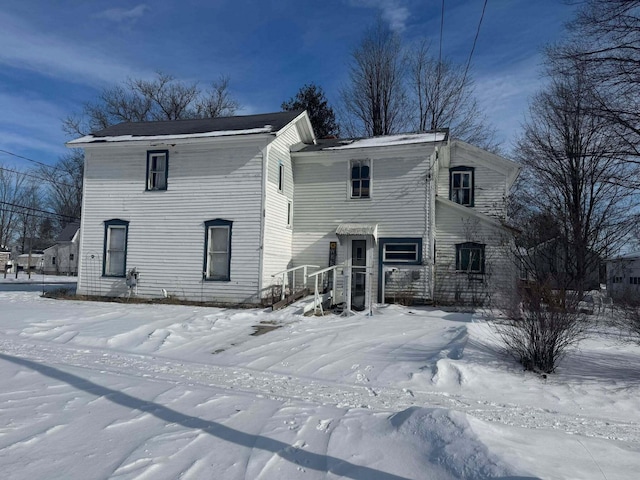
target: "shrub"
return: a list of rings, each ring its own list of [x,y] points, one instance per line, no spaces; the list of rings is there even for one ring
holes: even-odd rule
[[[586,335],[587,327],[584,314],[579,312],[575,300],[564,292],[554,291],[544,285],[530,285],[525,289],[521,289],[518,293],[520,302],[512,302],[513,307],[506,309],[504,320],[496,322],[495,327],[505,346],[507,352],[522,364],[525,369],[542,373],[553,373],[561,359],[571,348],[576,346]]]

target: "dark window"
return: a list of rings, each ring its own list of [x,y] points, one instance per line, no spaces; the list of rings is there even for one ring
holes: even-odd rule
[[[369,198],[370,196],[371,177],[370,164],[370,160],[352,160],[350,164],[351,198]]]
[[[474,167],[454,167],[450,169],[450,200],[456,203],[467,206],[474,206]]]
[[[231,241],[232,221],[217,219],[205,222],[205,255],[204,276],[206,280],[221,281],[230,281],[231,246]]]
[[[51,260],[52,265],[55,265],[56,263],[56,257],[52,257]]]
[[[103,276],[125,277],[125,272],[127,246],[128,228],[129,222],[117,219],[105,221],[104,251],[103,264]]]
[[[278,188],[278,190],[281,192],[285,191],[284,190],[284,166],[281,162],[279,165]]]
[[[613,279],[613,283],[622,283],[622,277],[618,276],[614,276]]]
[[[485,273],[485,245],[471,242],[456,245],[456,271],[471,273]]]
[[[69,258],[70,261],[73,261],[74,259],[74,254],[72,253],[70,253]]]
[[[292,202],[293,201],[289,200],[287,202],[287,226],[290,227],[292,226]]]
[[[630,284],[637,285],[639,285],[640,283],[640,277],[630,277]]]
[[[168,164],[168,151],[164,150],[165,151],[147,151],[147,190],[167,190]]]

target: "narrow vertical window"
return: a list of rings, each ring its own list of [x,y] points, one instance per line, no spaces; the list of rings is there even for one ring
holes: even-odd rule
[[[151,151],[147,152],[147,190],[167,190],[168,164],[168,151]]]
[[[370,198],[371,175],[370,160],[352,160],[350,163],[351,198]]]
[[[450,200],[456,203],[467,206],[474,206],[474,167],[454,167],[450,169]]]
[[[221,281],[230,281],[231,246],[231,239],[232,221],[217,219],[205,222],[205,265],[204,276],[206,280]]]
[[[113,219],[105,222],[104,256],[103,259],[103,276],[124,277],[126,268],[126,256],[127,246],[128,226],[129,222],[122,220]]]
[[[283,193],[284,189],[284,172],[285,174],[284,168],[284,164],[280,162],[279,166],[278,183],[278,191]]]
[[[287,202],[287,227],[291,227],[292,225],[292,202],[293,201],[289,200]]]

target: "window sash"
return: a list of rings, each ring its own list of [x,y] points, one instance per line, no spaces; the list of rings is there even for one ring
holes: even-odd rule
[[[418,262],[418,243],[385,243],[383,251],[383,262],[394,262],[398,263],[409,262]]]
[[[478,246],[462,246],[458,248],[457,270],[460,271],[470,273],[483,273],[483,248]]]
[[[369,160],[352,160],[350,166],[351,198],[370,198],[371,171],[370,162]]]
[[[167,158],[166,153],[154,153],[149,155],[148,185],[148,190],[162,190],[166,189],[166,174]]]
[[[230,227],[225,225],[220,226],[210,226],[208,233],[207,271],[206,275],[208,279],[217,280],[226,280],[230,278],[229,273],[229,259],[230,247],[229,243],[230,233]]]
[[[124,276],[125,272],[125,260],[126,238],[126,226],[109,226],[107,230],[107,243],[106,250],[105,275],[110,276]]]
[[[451,199],[453,202],[463,205],[471,205],[472,187],[472,180],[471,178],[472,172],[465,172],[452,172]]]

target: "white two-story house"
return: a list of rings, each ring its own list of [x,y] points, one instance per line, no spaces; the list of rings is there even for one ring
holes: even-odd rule
[[[445,131],[354,140],[316,140],[306,112],[282,112],[270,114],[165,122],[123,123],[70,142],[68,147],[85,149],[85,169],[78,294],[113,296],[128,294],[134,284],[137,296],[157,297],[167,293],[187,300],[235,304],[258,304],[269,294],[277,272],[302,265],[345,265],[353,307],[400,297],[414,301],[481,302],[510,282],[512,269],[507,252],[510,232],[506,224],[506,198],[519,170],[515,163],[450,138]]]

